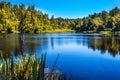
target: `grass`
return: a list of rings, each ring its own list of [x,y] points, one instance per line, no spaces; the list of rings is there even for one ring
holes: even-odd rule
[[[44,33],[50,33],[63,32],[76,32],[74,30],[68,29],[57,29],[55,30],[46,30],[41,32]]]
[[[46,75],[44,72],[46,59],[46,54],[42,54],[41,57],[42,58],[37,59],[36,55],[32,55],[32,56],[26,54],[25,56],[20,56],[16,58],[13,57],[15,56],[10,56],[12,57],[7,59],[3,57],[2,52],[0,52],[1,59],[0,68],[0,80],[66,80],[66,75],[58,74],[56,72],[56,76],[54,72],[53,74],[53,70],[52,73]],[[55,63],[56,65],[56,60]],[[70,80],[72,80],[71,78]],[[54,70],[54,67],[53,68]]]
[[[100,31],[100,34],[106,35],[111,34],[111,31]]]

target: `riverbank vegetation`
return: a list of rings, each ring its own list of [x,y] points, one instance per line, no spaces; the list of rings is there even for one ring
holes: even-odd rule
[[[107,11],[103,11],[100,13],[95,13],[86,17],[82,18],[74,19],[65,19],[60,17],[58,18],[54,18],[54,16],[51,17],[47,14],[42,13],[40,10],[35,9],[35,7],[34,5],[30,6],[25,6],[24,4],[18,5],[13,5],[9,2],[0,1],[0,33],[35,33],[52,32],[69,32],[73,31],[80,32],[88,33],[99,32],[106,33],[106,31],[112,32],[116,31],[120,31],[120,9],[117,7],[116,7],[108,12]]]
[[[0,80],[66,80],[66,76],[64,75],[62,75],[61,71],[57,71],[57,70],[50,71],[50,69],[49,68],[45,68],[46,56],[46,54],[43,54],[40,59],[36,59],[38,58],[34,55],[30,56],[30,55],[21,56],[14,58],[16,57],[12,56],[9,58],[4,58],[4,55],[3,57],[2,52],[0,52],[1,61],[0,64]]]

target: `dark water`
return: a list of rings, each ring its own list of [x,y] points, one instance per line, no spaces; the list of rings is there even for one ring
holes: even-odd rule
[[[52,68],[53,65],[58,54],[59,54],[59,58],[55,67],[55,69],[62,70],[62,72],[67,74],[68,76],[72,74],[74,80],[77,78],[79,80],[120,80],[120,54],[119,56],[120,50],[120,37],[114,36],[105,36],[98,34],[88,34],[70,33],[52,33],[54,34],[28,35],[22,35],[24,36],[14,34],[4,35],[0,35],[0,50],[2,50],[5,56],[6,55],[8,58],[10,55],[14,55],[16,56],[20,54],[20,53],[24,55],[24,52],[31,54],[37,54],[37,57],[40,57],[42,53],[47,53],[47,58],[46,67]]]

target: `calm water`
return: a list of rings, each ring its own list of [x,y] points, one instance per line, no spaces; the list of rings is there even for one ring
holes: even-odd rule
[[[120,50],[120,37],[114,36],[105,36],[98,34],[89,34],[69,33],[51,33],[53,34],[29,35],[22,35],[24,36],[14,34],[4,35],[0,35],[0,50],[2,50],[4,54],[5,55],[9,57],[10,55],[14,55],[16,56],[20,54],[24,54],[24,52],[31,54],[37,54],[37,57],[40,57],[42,53],[47,53],[47,60],[46,67],[52,68],[53,65],[58,54],[59,54],[59,58],[55,67],[56,69],[60,70],[68,75],[72,75],[74,79],[75,80],[75,78],[78,78],[78,80],[120,80],[120,54],[119,56]]]

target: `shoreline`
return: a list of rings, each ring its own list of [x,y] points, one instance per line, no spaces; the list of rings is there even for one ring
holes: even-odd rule
[[[86,34],[95,34],[99,33],[97,34],[108,35],[112,35],[110,34],[116,35],[120,35],[120,31],[113,31],[115,32],[109,31],[101,31],[97,32],[93,31],[83,31],[77,32],[74,30],[69,29],[61,30],[63,29],[60,30],[59,28],[58,30],[54,30],[50,31],[46,30],[48,31],[44,31],[37,33],[22,33],[25,34],[41,34],[54,33],[58,33],[71,32],[79,33]],[[0,34],[23,34],[17,31],[14,33],[1,32]]]

